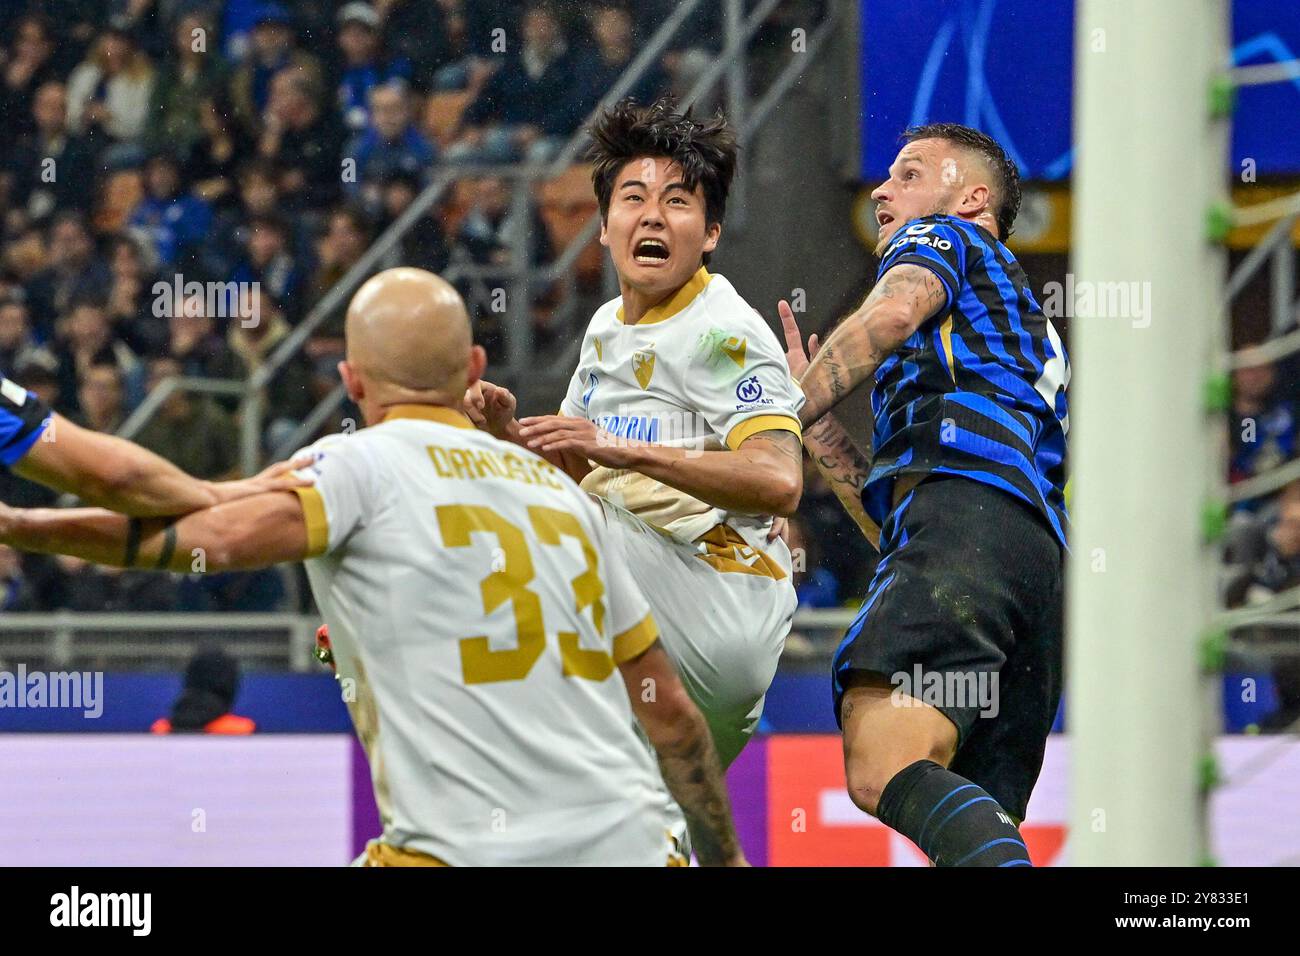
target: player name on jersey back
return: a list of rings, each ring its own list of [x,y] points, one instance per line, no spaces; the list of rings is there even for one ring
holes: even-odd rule
[[[607,559],[607,531],[597,508],[566,475],[534,454],[476,430],[460,412],[430,406],[398,406],[383,422],[348,436],[331,436],[311,446],[313,488],[299,490],[309,531],[308,579],[326,622],[344,695],[369,760],[386,843],[458,865],[569,863],[664,865],[663,806],[650,753],[634,732],[634,718],[617,665],[647,650],[658,634],[644,598],[626,569]]]

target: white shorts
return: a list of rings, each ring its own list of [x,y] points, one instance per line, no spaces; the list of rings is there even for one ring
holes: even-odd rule
[[[695,545],[684,544],[652,528],[625,509],[598,497],[611,531],[611,543],[642,589],[660,629],[662,643],[675,664],[686,689],[706,718],[724,768],[734,761],[758,725],[766,694],[774,676],[797,603],[788,548],[779,538],[761,553],[749,547],[736,531],[721,525]]]

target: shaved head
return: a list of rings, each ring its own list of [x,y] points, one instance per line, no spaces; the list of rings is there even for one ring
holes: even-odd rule
[[[459,409],[466,387],[481,376],[485,359],[482,349],[472,345],[469,318],[462,299],[453,286],[435,274],[418,268],[400,267],[381,272],[365,282],[353,296],[346,315],[347,359],[339,366],[350,396],[358,403],[370,424],[382,420],[386,406],[407,403],[446,405]]]

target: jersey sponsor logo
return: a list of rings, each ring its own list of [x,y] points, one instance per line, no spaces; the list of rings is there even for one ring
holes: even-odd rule
[[[652,416],[620,415],[604,415],[596,419],[595,424],[601,429],[614,437],[654,443],[659,443],[661,431],[659,418]]]
[[[648,388],[655,369],[655,355],[652,349],[636,350],[632,357],[633,370],[636,380],[643,390]]]
[[[736,396],[742,403],[751,404],[759,402],[763,396],[763,388],[756,375],[752,376],[741,381],[736,389]]]
[[[952,243],[948,240],[940,237],[904,235],[895,241],[887,252],[886,256],[897,251],[906,245],[911,244],[930,247],[943,251],[948,251],[952,249]]]

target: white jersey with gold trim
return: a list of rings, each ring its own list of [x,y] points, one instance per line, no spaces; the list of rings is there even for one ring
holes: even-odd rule
[[[597,509],[572,481],[539,457],[474,429],[460,413],[430,406],[398,406],[379,424],[347,436],[331,436],[311,446],[313,487],[299,490],[309,528],[308,578],[327,625],[339,679],[370,762],[385,844],[434,857],[451,865],[616,864],[664,865],[667,858],[656,767],[633,728],[634,718],[616,663],[639,655],[658,637],[654,619],[626,568],[607,558],[606,528]]]
[[[736,449],[749,436],[765,430],[785,430],[800,435],[798,415],[805,398],[791,377],[778,339],[760,315],[741,297],[726,278],[701,268],[679,291],[632,326],[624,323],[621,296],[596,311],[585,334],[578,365],[561,408],[562,415],[586,417],[614,437],[700,450]],[[608,500],[684,542],[692,542],[721,524],[728,524],[757,547],[770,529],[772,517],[731,514],[634,471],[596,467],[582,482],[583,489]]]

